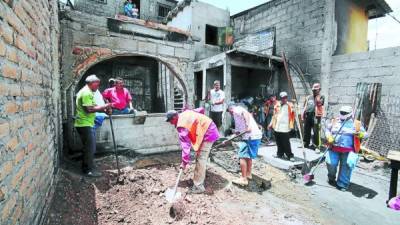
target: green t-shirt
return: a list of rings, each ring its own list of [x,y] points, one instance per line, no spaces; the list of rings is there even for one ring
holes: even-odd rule
[[[94,98],[94,92],[91,91],[88,86],[85,86],[78,92],[76,100],[76,119],[74,125],[76,127],[93,127],[94,125],[95,117],[95,113],[88,113],[84,108],[84,106],[96,106],[96,104]]]

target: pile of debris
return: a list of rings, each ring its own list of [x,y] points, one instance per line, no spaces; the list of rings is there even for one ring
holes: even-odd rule
[[[242,220],[245,225],[246,217],[236,216],[220,207],[222,200],[236,198],[228,181],[212,171],[207,172],[206,195],[191,195],[187,193],[192,183],[190,177],[193,171],[184,174],[179,184],[178,191],[182,192],[182,197],[179,202],[174,203],[176,211],[171,211],[172,206],[165,198],[164,193],[167,188],[173,186],[179,169],[172,166],[158,166],[144,169],[125,168],[121,175],[122,183],[116,183],[117,175],[115,171],[109,170],[102,179],[93,180],[85,178],[73,173],[63,170],[46,224],[83,224],[87,225],[96,224],[232,224]]]

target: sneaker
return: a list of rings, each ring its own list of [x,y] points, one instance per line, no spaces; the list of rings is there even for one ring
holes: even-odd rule
[[[102,175],[102,173],[98,171],[94,170],[90,171],[89,170],[86,174],[86,176],[91,177],[101,177]]]
[[[337,189],[343,192],[346,192],[347,190],[348,189],[343,187],[337,186]]]
[[[242,186],[246,186],[248,185],[248,181],[247,178],[242,177],[232,180],[232,183]]]
[[[273,157],[276,158],[282,159],[283,157],[284,156],[279,156],[276,154],[274,154]]]
[[[338,186],[337,185],[335,180],[332,180],[328,179],[328,184],[334,187]]]
[[[205,192],[205,188],[204,185],[198,185],[200,186],[194,185],[193,185],[189,192],[189,193],[194,194],[201,194]]]
[[[290,156],[289,161],[294,162],[295,162],[295,161],[294,157],[291,157]]]
[[[252,175],[251,173],[248,177],[247,175],[247,178],[248,180],[252,180]]]

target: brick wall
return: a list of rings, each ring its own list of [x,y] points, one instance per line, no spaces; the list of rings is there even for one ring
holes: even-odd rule
[[[321,59],[324,29],[324,13],[325,1],[317,0],[274,0],[257,8],[232,16],[232,24],[234,28],[234,32],[235,38],[240,38],[248,34],[267,29],[274,26],[276,30],[276,54],[280,56],[282,51],[285,51],[289,60],[299,65],[303,72],[307,75],[310,82],[317,81],[320,79],[321,67]]]
[[[378,83],[382,83],[381,107],[387,116],[391,116],[400,117],[400,107],[398,107],[398,100],[400,97],[400,47],[390,48],[368,52],[333,56],[332,61],[331,74],[329,80],[329,113],[337,112],[341,105],[352,105],[356,94],[356,87],[358,82]]]
[[[0,4],[0,224],[38,224],[51,195],[51,188],[54,181],[58,155],[57,152],[60,130],[58,113],[59,109],[58,34],[58,9],[56,0],[2,0]]]

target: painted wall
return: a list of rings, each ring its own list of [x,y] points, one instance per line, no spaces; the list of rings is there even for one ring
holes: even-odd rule
[[[337,27],[337,47],[335,53],[337,55],[341,54],[345,54],[368,51],[368,14],[366,10],[365,3],[359,0],[337,0],[335,7]]]

